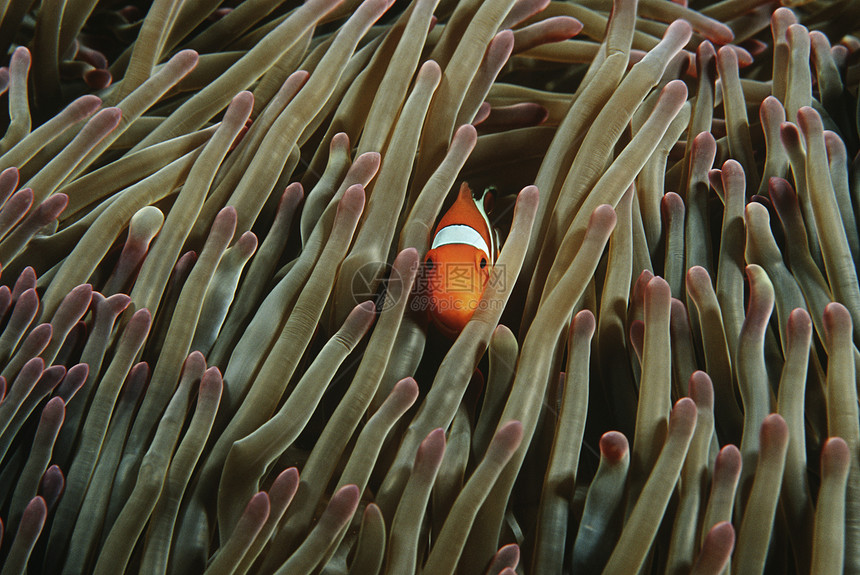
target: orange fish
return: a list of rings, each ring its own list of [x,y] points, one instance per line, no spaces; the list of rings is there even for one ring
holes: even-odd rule
[[[444,215],[437,227],[429,250],[424,261],[424,275],[429,317],[442,333],[453,339],[457,336],[478,308],[498,252],[498,237],[488,218],[484,205],[490,203],[492,196],[489,189],[484,192],[480,200],[476,202],[468,185],[464,182],[461,186],[456,201]]]

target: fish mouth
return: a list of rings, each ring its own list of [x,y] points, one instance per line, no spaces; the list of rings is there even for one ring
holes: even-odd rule
[[[465,326],[465,323],[461,326],[452,326],[447,323],[441,318],[434,315],[433,318],[433,322],[442,334],[451,339],[456,339],[462,331]]]
[[[433,322],[441,332],[450,338],[455,339],[471,319],[474,313],[474,307],[469,304],[472,302],[465,300],[457,300],[456,303],[447,298],[443,299],[434,297],[431,301],[431,315]],[[460,313],[452,313],[457,309]]]

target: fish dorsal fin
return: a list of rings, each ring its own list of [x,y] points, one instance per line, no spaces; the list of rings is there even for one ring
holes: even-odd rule
[[[495,188],[489,187],[484,190],[480,199],[475,202],[476,206],[484,221],[490,237],[490,255],[491,265],[495,265],[494,264],[499,252],[499,233],[493,226],[488,216],[488,212],[492,210],[495,198]]]
[[[443,216],[436,229],[432,243],[435,248],[444,244],[458,243],[471,245],[485,252],[491,265],[494,263],[498,250],[497,237],[487,215],[484,206],[484,196],[479,200],[475,199],[470,188],[467,183],[463,182],[460,188],[456,201]]]

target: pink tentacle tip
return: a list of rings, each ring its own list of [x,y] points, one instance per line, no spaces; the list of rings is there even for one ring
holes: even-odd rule
[[[445,437],[445,430],[440,427],[431,430],[422,442],[420,447],[427,449],[433,449],[444,448],[446,440]]]
[[[118,10],[118,15],[125,19],[127,23],[132,23],[138,20],[142,17],[140,9],[138,7],[131,5],[126,5]]]
[[[671,314],[673,321],[683,321],[685,326],[687,325],[684,329],[688,329],[688,317],[687,313],[687,309],[685,304],[682,300],[672,297],[671,300]]]
[[[26,66],[29,67],[31,59],[31,53],[27,48],[23,46],[19,46],[13,53],[12,57],[10,61],[10,67]]]
[[[290,82],[294,83],[300,89],[306,83],[310,76],[309,72],[305,70],[295,70],[287,79],[284,83]]]
[[[356,306],[350,314],[356,314],[360,319],[369,314],[371,318],[375,315],[376,307],[374,302],[370,300],[361,303]]]
[[[696,371],[689,377],[689,395],[697,405],[708,409],[712,409],[714,405],[714,393],[712,381],[708,374],[703,371]]]
[[[45,499],[38,495],[30,500],[22,514],[19,526],[19,533],[24,532],[34,536],[41,532],[41,530],[44,525],[47,515],[48,508]]]
[[[65,413],[65,401],[60,397],[52,397],[45,405],[42,411],[42,419],[48,421],[56,421],[58,426],[63,420]]]
[[[697,408],[695,402],[689,397],[679,399],[675,404],[670,415],[669,427],[670,433],[675,429],[679,432],[684,434],[691,433],[695,426],[697,418]]]
[[[254,103],[254,97],[252,92],[244,90],[236,94],[231,101],[230,106],[236,108],[239,112],[246,113],[250,113],[250,108],[252,108]]]
[[[207,363],[204,354],[198,350],[194,350],[186,358],[183,364],[183,370],[197,370],[201,372],[205,371]]]
[[[497,442],[512,451],[517,449],[522,441],[524,432],[522,423],[517,420],[511,420],[501,425],[497,431],[493,440],[494,443]]]
[[[776,413],[772,413],[766,417],[762,423],[760,431],[762,449],[780,449],[787,445],[789,434],[789,428],[782,416]]]
[[[342,487],[335,492],[330,501],[329,505],[335,507],[342,506],[353,509],[348,513],[351,515],[357,507],[361,492],[358,486],[354,484],[349,484]]]
[[[579,34],[584,29],[584,24],[578,19],[571,17],[562,17],[562,21],[560,23],[559,29],[562,35],[562,38],[567,39],[571,38]]]
[[[70,292],[70,296],[85,298],[92,298],[93,288],[91,284],[85,283],[87,284],[81,284],[77,286]]]
[[[354,168],[358,165],[362,166],[362,168],[367,170],[372,176],[377,172],[381,164],[381,153],[374,151],[370,151],[362,154],[354,161],[353,166]]]
[[[735,541],[735,533],[734,528],[731,523],[727,521],[723,521],[716,524],[709,530],[702,547],[697,567],[706,567],[708,570],[696,570],[697,573],[712,572],[716,573],[720,572],[724,569],[734,547]]]
[[[458,141],[462,141],[470,150],[477,142],[477,131],[473,124],[464,124],[457,128],[452,139],[452,144]]]
[[[655,277],[653,273],[649,270],[643,269],[637,278],[636,284],[640,285],[640,289],[644,289],[645,286]]]
[[[67,206],[69,200],[67,195],[63,193],[55,193],[43,201],[40,205],[37,211],[40,218],[47,223],[49,223],[58,217]]]
[[[840,475],[848,472],[851,461],[851,451],[846,441],[840,437],[831,437],[827,439],[822,448],[821,457],[821,465],[822,475]]]
[[[259,242],[256,234],[250,231],[245,231],[236,242],[236,244],[239,248],[241,252],[252,254],[256,251]]]
[[[520,127],[534,126],[543,124],[549,117],[549,111],[543,106],[539,104],[526,102],[505,106],[491,107],[489,116],[483,124],[483,127],[488,130],[501,130],[514,129]]]
[[[365,205],[366,195],[365,188],[360,184],[354,184],[345,191],[338,208],[340,210],[341,208],[352,211],[362,211]]]
[[[200,394],[207,393],[216,393],[220,395],[223,389],[223,381],[221,372],[217,367],[213,366],[205,371],[201,379],[200,386]]]
[[[41,352],[49,343],[53,333],[53,326],[49,323],[42,323],[34,328],[27,337],[26,341],[39,348]],[[42,364],[41,370],[44,366]]]
[[[237,211],[235,207],[228,205],[221,209],[216,216],[215,223],[218,223],[220,225],[226,225],[230,222],[235,222],[237,218]]]
[[[85,382],[89,373],[89,365],[81,363],[73,366],[69,369],[58,388],[56,393],[58,397],[63,399],[66,403],[70,401]]]
[[[708,180],[712,189],[722,194],[723,193],[722,172],[720,169],[715,168],[708,171]]]
[[[42,372],[45,366],[44,359],[38,356],[32,358],[26,362],[17,376],[16,381],[23,378],[24,380],[29,379],[36,379]],[[40,324],[37,329],[43,326],[47,326],[50,327],[50,324]]]
[[[596,319],[593,313],[589,310],[582,310],[574,316],[573,323],[573,333],[575,337],[582,338],[591,338],[595,332],[596,326]]]
[[[677,39],[680,44],[686,44],[692,36],[693,30],[691,25],[685,19],[675,19],[669,26],[665,32],[663,38],[672,38]]]
[[[533,185],[528,185],[521,190],[517,195],[516,204],[518,209],[521,205],[533,206],[536,210],[540,195],[537,186]]]
[[[705,40],[700,42],[696,49],[696,64],[698,69],[700,65],[707,65],[711,67],[711,75],[714,71],[713,68],[714,60],[716,56],[716,50],[713,44],[709,40]]]
[[[271,510],[271,503],[267,492],[258,492],[250,499],[243,512],[243,519],[254,525],[261,526],[267,520]]]
[[[100,69],[95,69],[89,70],[83,74],[84,81],[91,90],[102,90],[110,86],[112,82],[112,75],[107,69]]]
[[[796,332],[811,330],[812,324],[810,314],[803,308],[795,308],[790,314],[788,319],[787,330],[790,335]]]
[[[284,470],[277,476],[273,482],[273,486],[276,484],[281,485],[286,484],[290,485],[295,483],[297,485],[300,477],[300,473],[296,467],[291,467]]]
[[[828,337],[834,338],[841,334],[850,334],[852,330],[852,319],[849,311],[844,305],[838,302],[830,302],[825,307],[823,316],[825,332]]]
[[[795,148],[799,148],[802,144],[802,140],[799,129],[797,124],[788,121],[780,123],[780,140],[786,148],[790,148],[788,151]]]
[[[790,183],[785,179],[778,177],[771,177],[768,181],[768,188],[769,196],[778,201],[783,198],[787,199],[787,195],[794,195],[794,190]]]
[[[300,182],[293,182],[286,187],[279,202],[278,211],[285,209],[293,210],[304,198],[304,191]]]
[[[721,176],[724,181],[731,177],[742,177],[744,173],[742,165],[737,161],[733,159],[729,159],[724,162],[721,168]]]
[[[661,201],[661,211],[664,218],[668,219],[672,217],[683,215],[684,211],[684,202],[680,195],[674,192],[666,192]]]
[[[44,370],[39,380],[40,387],[44,386],[47,390],[52,391],[63,378],[66,374],[66,367],[59,365],[53,365]]]
[[[753,55],[746,49],[740,46],[735,45],[731,45],[730,47],[734,53],[737,63],[738,68],[741,69],[748,67],[754,63],[754,59]]]
[[[809,106],[802,106],[797,113],[797,122],[802,132],[806,135],[812,133],[823,132],[823,124],[820,116],[816,110]]]
[[[793,11],[786,7],[778,7],[774,12],[771,17],[772,22],[779,22],[787,28],[791,23],[797,23],[797,18]]]
[[[416,454],[414,470],[421,469],[427,470],[437,468],[441,461],[445,451],[446,445],[445,432],[443,428],[436,428],[430,432],[420,444]]]
[[[168,63],[176,65],[183,69],[187,68],[188,72],[197,65],[200,56],[195,50],[189,49],[185,49],[175,54]]]
[[[500,561],[507,563],[511,568],[515,568],[519,562],[520,556],[520,548],[518,544],[514,543],[510,543],[501,547],[495,554],[495,558]]]
[[[762,55],[770,47],[766,43],[754,38],[755,39],[750,39],[743,42],[741,47],[750,55],[750,63],[758,56]]]
[[[645,288],[645,298],[647,302],[659,303],[668,307],[671,301],[671,287],[665,279],[659,276],[654,276],[647,284]]]
[[[715,476],[719,470],[724,473],[728,473],[735,476],[739,474],[742,466],[742,458],[739,449],[734,444],[728,444],[721,449],[718,454],[715,463]]]
[[[809,29],[799,23],[795,23],[788,26],[787,32],[787,36],[790,42],[795,41],[803,41],[808,39],[809,33]]]
[[[420,79],[424,79],[434,85],[437,85],[441,80],[442,71],[441,68],[437,62],[433,60],[428,60],[423,63],[419,69],[418,76]]]
[[[482,102],[474,117],[472,121],[472,126],[478,126],[484,123],[489,117],[491,113],[492,109],[491,105],[487,102]]]
[[[4,188],[11,187],[13,190],[17,185],[20,179],[20,173],[17,167],[12,166],[5,169],[0,173],[0,188]]]
[[[34,313],[38,309],[39,299],[35,286],[27,289],[17,298],[16,307],[20,305],[24,309],[32,308]]]
[[[732,525],[729,521],[723,521],[718,523],[717,523],[711,528],[710,533],[715,533],[718,537],[723,538],[734,540],[734,529]]]
[[[75,59],[86,62],[98,69],[107,69],[109,64],[106,56],[100,51],[91,48],[80,43]]]
[[[599,441],[599,447],[601,456],[612,462],[619,462],[629,454],[629,444],[627,438],[623,433],[616,431],[610,431],[603,434]]]
[[[24,188],[14,193],[2,206],[2,210],[4,214],[11,213],[15,215],[15,221],[17,221],[25,215],[30,209],[34,201],[34,192],[29,188]]]
[[[394,385],[391,394],[403,395],[403,398],[411,404],[417,399],[419,392],[419,388],[417,382],[411,377],[407,377],[400,380]]]
[[[101,110],[92,117],[90,121],[93,123],[93,126],[101,129],[99,131],[109,132],[115,128],[120,122],[122,118],[122,109],[118,107],[109,107]]]
[[[738,58],[737,53],[731,46],[725,45],[727,46],[721,46],[717,52],[717,56],[718,60],[721,64],[736,67],[738,66]]]
[[[152,315],[150,311],[146,308],[141,308],[134,313],[129,323],[129,328],[133,324],[139,328],[148,330],[152,322]]]
[[[771,95],[768,95],[762,102],[760,106],[760,116],[763,120],[766,117],[781,118],[780,123],[785,122],[785,111],[783,105],[778,99]]]
[[[44,497],[49,509],[53,508],[59,499],[63,492],[65,487],[65,478],[60,468],[55,464],[49,467],[43,475],[40,483],[39,492]]]
[[[590,217],[588,227],[597,227],[603,231],[611,233],[615,226],[617,221],[617,215],[613,207],[608,204],[601,204],[595,208]]]
[[[678,107],[685,102],[688,94],[688,90],[684,81],[676,79],[666,84],[661,92],[660,96],[660,100],[667,99],[673,107]]]
[[[392,267],[399,269],[403,269],[408,270],[413,269],[417,266],[419,257],[417,249],[413,247],[408,247],[399,252],[395,258]],[[392,270],[392,276],[394,273]]]

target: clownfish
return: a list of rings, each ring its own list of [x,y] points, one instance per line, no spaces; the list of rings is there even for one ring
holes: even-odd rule
[[[477,203],[468,184],[464,182],[461,186],[456,201],[443,216],[435,231],[430,249],[424,259],[423,272],[428,315],[433,324],[446,336],[455,339],[478,308],[498,253],[498,236],[491,224],[485,208],[492,200],[492,189],[486,189]]]

